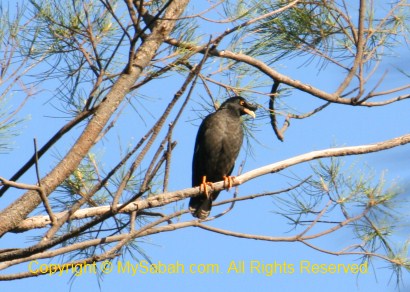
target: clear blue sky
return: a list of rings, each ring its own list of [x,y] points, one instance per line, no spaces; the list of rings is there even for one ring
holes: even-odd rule
[[[368,274],[358,275],[349,273],[331,274],[308,274],[299,270],[300,263],[323,264],[361,264],[355,256],[334,256],[321,253],[298,243],[275,243],[229,237],[196,228],[187,228],[140,239],[139,246],[149,256],[152,263],[181,264],[185,269],[180,268],[176,274],[149,275],[139,273],[135,275],[118,271],[118,262],[113,260],[114,270],[102,278],[99,287],[96,275],[88,273],[72,279],[72,274],[46,276],[0,283],[0,291],[22,291],[28,288],[32,291],[64,291],[86,289],[90,291],[140,291],[144,289],[180,291],[209,291],[209,289],[231,291],[248,291],[255,289],[262,291],[330,291],[334,292],[355,291],[396,291],[395,280],[390,269],[380,260],[375,260],[374,266],[369,266]],[[410,101],[404,101],[395,104],[378,108],[367,108],[333,105],[311,118],[293,122],[287,132],[283,144],[275,138],[267,120],[254,120],[255,136],[259,143],[253,143],[253,157],[247,157],[245,171],[300,154],[333,146],[351,146],[377,142],[408,133],[410,122]],[[36,97],[20,114],[24,117],[31,116],[22,129],[22,135],[15,139],[15,148],[9,155],[1,155],[0,175],[8,178],[32,153],[32,138],[36,136],[41,146],[65,121],[54,118],[49,100],[53,93],[47,91]],[[208,225],[239,232],[276,236],[288,236],[292,234],[291,227],[278,215],[273,212],[278,209],[271,197],[237,203],[233,211]],[[206,94],[199,87],[176,129],[174,139],[178,141],[173,157],[170,191],[190,187],[191,159],[194,140],[199,123],[197,119],[201,101],[198,96]],[[410,146],[403,146],[388,151],[359,157],[343,158],[347,169],[353,162],[357,169],[371,169],[378,178],[384,171],[387,182],[394,180],[405,187],[410,177]],[[150,127],[142,123],[137,114],[130,109],[125,111],[99,152],[103,157],[119,157],[117,137],[121,136],[121,144],[126,145],[146,131]],[[282,172],[253,180],[240,187],[239,196],[283,188],[294,182],[288,176],[307,177],[311,173],[306,165],[291,168]],[[329,71],[318,74],[309,72],[297,64],[287,63],[282,65],[281,72],[301,81],[312,84],[324,90],[332,91],[338,83],[338,71]],[[155,85],[146,89],[151,95],[161,97],[162,103],[147,100],[147,108],[158,116],[184,79],[180,78],[168,87]],[[314,242],[322,247],[337,250],[350,244],[353,234],[349,231],[342,231]],[[288,99],[290,103],[302,108],[312,108],[318,103],[315,99],[294,91]],[[21,235],[7,235],[0,240],[0,248],[26,245],[31,239],[27,236],[24,242],[16,242],[16,238],[22,239]],[[289,267],[286,272],[278,269],[271,275],[250,268],[258,264],[267,268],[274,263]],[[396,64],[409,61],[408,48],[404,46],[399,52],[402,56],[383,65],[390,69]],[[409,221],[393,237],[399,244],[409,239]],[[391,69],[384,85],[387,89],[401,81],[402,76]],[[41,170],[43,175],[50,170],[56,158],[50,155],[42,159]],[[63,152],[76,136],[69,134],[64,143],[59,143],[53,153]],[[14,191],[3,197],[1,207],[5,206],[22,192]],[[403,276],[402,292],[410,290],[410,276],[407,272]],[[239,267],[242,262],[245,268],[243,272],[227,272],[234,262]],[[29,184],[35,181],[33,170],[22,179]],[[192,273],[205,267],[214,268],[214,273]],[[126,256],[120,263],[138,264],[135,259]],[[141,110],[149,126],[153,119],[145,110]],[[266,106],[267,101],[259,97],[249,97],[255,101]],[[220,199],[230,198],[232,192],[221,192]],[[173,207],[187,206],[187,202],[177,202]],[[239,156],[238,162],[246,158],[243,150]],[[404,195],[408,197],[409,191],[405,189]],[[186,215],[183,220],[191,219]],[[29,232],[30,236],[37,233]]]

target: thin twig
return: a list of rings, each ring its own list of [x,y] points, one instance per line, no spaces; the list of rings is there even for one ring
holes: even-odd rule
[[[171,137],[168,137],[166,154],[165,161],[165,168],[164,177],[163,188],[163,192],[167,192],[168,191],[168,187],[170,171],[171,162],[172,152],[173,145]]]
[[[38,158],[37,141],[35,137],[33,140],[34,146],[34,150],[35,164],[35,168],[37,180],[39,187],[41,187],[41,180],[39,171]]]
[[[37,142],[36,138],[33,139],[34,145],[35,167],[36,171],[36,175],[38,183],[39,189],[38,187],[38,192],[42,200],[47,213],[49,215],[51,222],[52,225],[55,225],[57,223],[57,219],[53,213],[52,208],[50,207],[48,199],[44,190],[41,184],[41,180],[40,177],[38,159]],[[47,238],[43,238],[43,240],[45,239]]]
[[[271,125],[277,138],[281,141],[283,142],[284,140],[283,132],[285,131],[289,124],[289,120],[286,120],[282,129],[280,131],[278,128],[275,110],[275,102],[278,94],[277,91],[280,84],[280,82],[276,80],[274,80],[274,82],[272,86],[271,93],[269,97],[269,103],[270,117]]]
[[[82,112],[73,119],[66,124],[52,137],[48,141],[43,147],[36,152],[38,159],[44,154],[62,137],[77,125],[94,113],[97,108],[93,108],[92,110]],[[35,154],[10,178],[10,181],[17,181],[35,162]],[[0,197],[8,190],[9,186],[5,185],[0,190]]]

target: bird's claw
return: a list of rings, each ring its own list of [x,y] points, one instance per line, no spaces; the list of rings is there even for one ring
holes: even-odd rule
[[[212,183],[211,182],[207,182],[206,180],[206,176],[203,176],[202,182],[199,187],[200,187],[200,192],[203,192],[207,198],[210,198],[209,192],[208,191],[208,187],[206,186],[212,186]]]
[[[233,184],[233,180],[235,179],[235,176],[226,176],[222,177],[224,178],[224,187],[228,189],[228,191],[232,188]]]

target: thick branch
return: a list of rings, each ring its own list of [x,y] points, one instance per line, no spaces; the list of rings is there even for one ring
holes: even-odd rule
[[[256,178],[267,174],[279,172],[294,165],[322,158],[364,154],[381,151],[410,143],[410,133],[399,137],[373,144],[347,147],[333,148],[315,151],[304,154],[252,170],[236,177],[233,182],[233,186],[239,185]],[[121,213],[129,213],[162,206],[190,197],[199,195],[200,189],[196,187],[161,194],[144,199],[137,200],[129,204],[125,207],[121,209],[121,203],[117,206]],[[13,231],[16,232],[21,232],[36,228],[42,228],[51,223],[48,216],[34,216],[21,222]],[[71,215],[70,220],[81,219],[105,214],[111,210],[111,206],[102,206],[100,207],[88,208],[79,210]],[[218,191],[224,189],[224,181],[212,184],[213,190]],[[63,217],[68,212],[61,212],[54,215],[58,218]]]
[[[151,33],[135,53],[135,58],[131,60],[127,70],[122,73],[96,111],[94,115],[83,132],[74,145],[61,161],[41,182],[47,196],[68,177],[78,166],[81,161],[89,151],[94,144],[99,134],[107,123],[112,115],[128,93],[139,77],[144,68],[148,66],[159,47],[174,27],[176,21],[186,7],[188,0],[180,0],[172,2],[164,16],[165,20],[156,22]],[[42,202],[36,191],[28,191],[8,207],[0,213],[0,220],[2,223],[0,227],[0,236],[13,229],[31,212]]]
[[[208,52],[211,56],[229,59],[239,62],[242,62],[254,67],[272,79],[277,81],[277,82],[285,84],[326,101],[339,104],[371,107],[376,106],[381,106],[402,100],[410,98],[410,95],[406,94],[401,96],[378,102],[360,102],[354,101],[350,98],[344,98],[339,95],[338,92],[333,93],[329,93],[310,85],[282,74],[270,67],[264,62],[243,53],[237,53],[227,50],[222,50],[220,51],[215,49]],[[167,39],[166,41],[168,44],[182,48],[196,52],[203,53],[205,52],[205,46],[197,46],[185,43],[175,39]]]

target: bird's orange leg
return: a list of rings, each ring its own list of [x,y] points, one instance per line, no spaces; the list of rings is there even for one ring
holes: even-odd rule
[[[204,193],[205,194],[207,198],[209,198],[209,194],[208,190],[207,185],[212,186],[212,183],[211,182],[207,182],[206,180],[206,176],[203,176],[202,181],[202,183],[200,185],[200,191]]]
[[[228,191],[232,188],[233,184],[233,180],[235,179],[235,176],[226,176],[222,177],[224,178],[224,187],[228,189]]]

